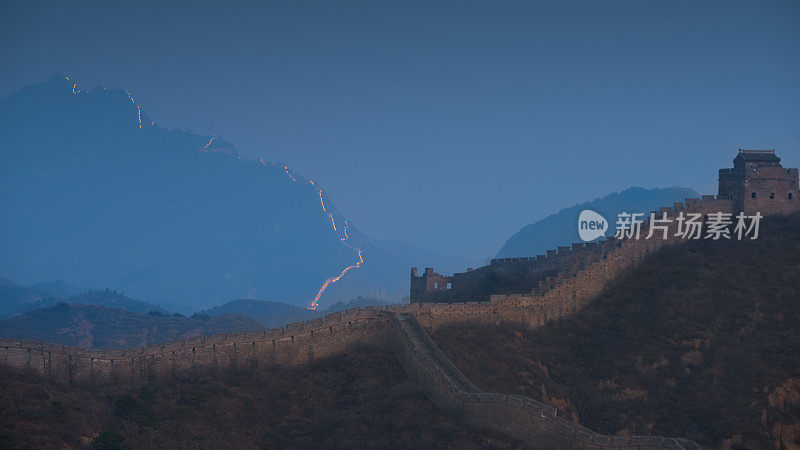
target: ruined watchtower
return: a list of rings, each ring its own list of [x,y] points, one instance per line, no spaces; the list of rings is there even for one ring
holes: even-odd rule
[[[738,154],[733,161],[735,167],[719,170],[719,183],[718,198],[735,200],[735,211],[744,211],[748,216],[759,212],[763,215],[782,214],[800,211],[800,201],[798,187],[798,168],[783,168],[780,163],[781,159],[776,155],[774,150],[746,150],[740,149]]]
[[[417,276],[417,267],[412,267],[411,273],[410,301],[420,303],[441,301],[443,297],[451,293],[453,278],[441,275],[441,274],[434,272],[432,268],[426,268],[422,276]]]

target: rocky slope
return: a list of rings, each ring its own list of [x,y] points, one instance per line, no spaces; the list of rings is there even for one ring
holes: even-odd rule
[[[757,241],[695,241],[657,251],[640,266],[611,283],[597,300],[579,313],[535,330],[522,327],[445,327],[434,333],[434,339],[466,376],[484,389],[525,395],[560,408],[562,417],[568,417],[598,432],[621,435],[648,434],[685,437],[712,447],[791,448],[800,444],[800,361],[796,355],[800,344],[800,233],[800,215],[766,218]]]

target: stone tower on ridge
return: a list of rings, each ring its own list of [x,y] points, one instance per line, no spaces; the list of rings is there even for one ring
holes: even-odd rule
[[[780,163],[780,158],[776,155],[774,150],[740,150],[733,162],[735,167],[719,170],[719,183],[718,198],[735,200],[735,211],[742,211],[749,216],[759,212],[764,216],[775,214],[785,214],[800,210],[800,193],[798,189],[798,168],[783,168]]]

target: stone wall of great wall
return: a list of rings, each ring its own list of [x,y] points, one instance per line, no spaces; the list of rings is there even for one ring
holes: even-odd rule
[[[602,241],[589,243],[576,243],[571,246],[560,246],[555,250],[549,250],[546,254],[530,257],[494,259],[489,265],[462,273],[456,273],[451,276],[442,275],[427,267],[421,276],[416,276],[416,270],[412,268],[411,283],[411,293],[412,303],[458,303],[487,301],[499,295],[513,296],[518,295],[542,295],[557,278],[563,278],[563,274],[577,273],[605,258],[621,244],[613,239],[607,239]],[[678,212],[706,214],[718,212],[734,214],[736,207],[736,201],[726,198],[705,195],[700,198],[687,198],[684,203],[676,203],[671,207],[664,207],[657,211],[653,211],[659,219],[662,213],[667,213],[673,219]],[[642,228],[646,235],[647,229]]]
[[[416,383],[430,401],[458,423],[481,430],[505,435],[523,444],[527,448],[544,449],[700,449],[699,445],[689,440],[651,436],[612,437],[596,433],[572,422],[559,418],[555,408],[522,396],[484,392],[471,383],[441,351],[412,314],[396,314],[393,321],[395,353],[410,379]]]
[[[619,240],[612,237],[594,244],[575,244],[571,247],[560,247],[557,252],[533,258],[514,258],[495,260],[494,264],[523,266],[543,264],[560,268],[555,276],[544,277],[529,293],[492,295],[489,302],[441,303],[415,303],[391,308],[399,312],[413,312],[426,329],[430,331],[444,325],[466,322],[482,324],[522,323],[535,327],[577,311],[597,297],[608,282],[665,245],[672,245],[683,241],[675,236],[677,224],[673,222],[669,227],[668,239],[664,240],[658,233],[650,239],[644,239],[648,230],[648,221],[641,225],[641,239],[629,239]],[[659,219],[663,213],[673,217],[680,212],[706,214],[717,212],[732,212],[734,205],[733,201],[708,195],[697,199],[686,199],[685,203],[676,203],[671,207],[663,207],[653,212]]]
[[[53,344],[15,339],[0,339],[0,363],[16,367],[32,369],[59,381],[98,383],[114,379],[143,381],[155,377],[172,376],[191,371],[220,370],[234,370],[245,365],[295,365],[342,353],[355,346],[364,345],[384,348],[388,346],[386,313],[378,308],[369,308],[333,313],[322,318],[287,325],[277,329],[189,338],[151,346],[118,350],[84,349]]]
[[[508,436],[529,448],[578,449],[628,449],[699,448],[694,442],[681,439],[654,437],[611,437],[593,432],[570,421],[559,418],[555,408],[522,396],[483,392],[471,383],[441,351],[412,314],[393,312],[394,308],[370,307],[333,314],[317,320],[293,324],[275,330],[191,338],[143,348],[116,350],[82,349],[30,341],[7,339],[0,340],[0,363],[20,368],[35,370],[54,379],[70,383],[92,384],[123,380],[143,382],[153,378],[179,376],[191,371],[212,371],[222,373],[246,366],[297,365],[345,352],[356,346],[373,346],[393,351],[411,381],[415,383],[429,400],[453,420],[463,425]]]
[[[483,299],[463,296],[452,303],[415,303],[382,307],[360,308],[273,330],[192,338],[149,347],[110,351],[82,349],[14,339],[0,339],[0,363],[20,368],[28,368],[64,382],[99,383],[115,379],[143,381],[153,377],[172,376],[188,371],[231,370],[248,365],[296,365],[345,352],[356,346],[374,346],[394,352],[409,377],[433,403],[455,421],[476,428],[506,435],[531,448],[633,449],[638,448],[700,448],[689,440],[655,437],[613,437],[601,435],[557,416],[555,408],[524,397],[483,392],[471,383],[438,348],[426,331],[450,324],[468,322],[480,324],[524,323],[536,327],[579,310],[600,295],[607,283],[664,246],[678,243],[674,222],[669,229],[670,239],[608,239],[595,244],[562,247],[538,257],[496,260],[489,266],[452,277],[445,277],[426,270],[427,277],[417,277],[413,270],[411,289],[442,290],[452,287],[454,292],[442,294],[445,301],[458,292],[470,292],[469,279],[481,272],[522,273],[535,283],[530,286],[514,286],[511,292],[488,296],[489,301],[469,302]],[[778,200],[769,211],[792,212],[799,210],[796,168],[770,172],[751,183],[750,169],[761,164],[776,167],[774,152],[741,151],[736,163],[745,169],[744,175],[721,173],[721,197],[705,196],[659,210],[656,214],[701,213],[749,211],[747,191],[761,185],[763,192],[750,192],[750,199]]]
[[[663,246],[680,242],[676,239],[618,240],[612,238],[595,244],[564,247],[546,257],[556,261],[572,261],[555,276],[545,278],[529,294],[493,295],[490,302],[446,303],[442,304],[418,303],[354,309],[272,330],[191,338],[142,348],[115,350],[82,349],[38,342],[10,339],[0,340],[0,364],[32,369],[63,382],[100,383],[115,379],[144,381],[153,377],[173,376],[190,371],[226,371],[249,365],[295,365],[342,353],[356,346],[373,346],[393,351],[410,378],[432,402],[455,421],[476,428],[506,435],[532,448],[700,448],[694,443],[686,440],[656,437],[613,437],[601,435],[557,416],[554,408],[526,397],[483,392],[469,382],[438,348],[425,331],[449,324],[468,322],[481,324],[524,323],[534,327],[577,311],[599,295],[607,282]],[[657,213],[710,212],[730,207],[731,202],[707,196],[663,209]],[[514,259],[495,262],[499,264],[525,264],[527,260]]]

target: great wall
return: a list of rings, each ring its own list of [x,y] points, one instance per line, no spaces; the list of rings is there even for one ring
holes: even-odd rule
[[[539,257],[495,260],[486,268],[468,272],[513,270],[531,274],[536,281],[526,292],[493,294],[485,301],[469,301],[441,303],[415,302],[407,304],[353,309],[310,321],[292,324],[273,330],[192,338],[146,347],[111,351],[70,347],[13,339],[0,339],[0,363],[35,370],[52,378],[71,383],[101,383],[114,379],[145,381],[150,378],[172,376],[188,371],[233,370],[241,366],[296,365],[348,351],[357,346],[371,346],[393,352],[409,377],[430,401],[458,423],[508,436],[530,448],[632,449],[651,448],[701,448],[696,443],[683,439],[652,436],[613,437],[599,434],[557,416],[555,408],[525,397],[484,392],[470,382],[433,342],[428,332],[444,325],[467,322],[482,324],[522,323],[536,327],[579,310],[599,296],[607,283],[665,245],[677,245],[683,240],[674,237],[675,227],[671,225],[668,239],[607,239],[593,244],[575,244]],[[723,191],[723,175],[720,171],[720,195],[692,199],[655,211],[657,218],[660,214],[734,212],[747,210],[742,190],[737,201],[732,192]],[[784,199],[766,214],[799,211],[797,168],[770,171],[783,177],[778,184]],[[752,198],[774,195],[775,183],[761,183],[761,188],[771,192],[753,191]],[[442,277],[431,270],[422,275],[456,285],[458,277]],[[416,272],[412,272],[411,289],[414,293]],[[755,159],[774,159],[758,153]]]

